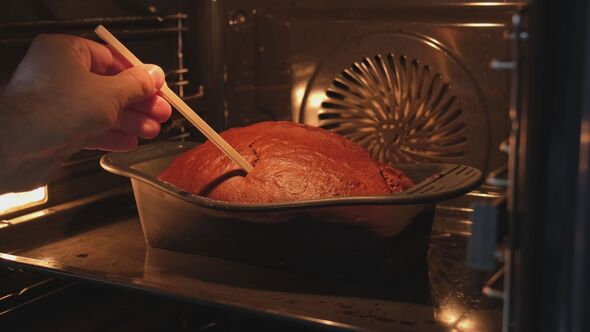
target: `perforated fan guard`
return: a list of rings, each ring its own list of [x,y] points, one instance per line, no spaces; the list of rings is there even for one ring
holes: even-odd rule
[[[468,164],[482,169],[486,169],[490,140],[490,131],[487,111],[477,85],[471,77],[467,68],[459,57],[454,56],[436,41],[423,36],[401,33],[366,36],[353,41],[331,53],[317,69],[305,92],[300,118],[305,123],[322,127],[334,131],[363,146],[376,158],[389,164],[406,163],[449,162]]]

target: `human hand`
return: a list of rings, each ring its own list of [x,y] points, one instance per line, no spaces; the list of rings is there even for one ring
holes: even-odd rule
[[[131,68],[129,63],[109,48],[101,44],[82,38],[64,35],[43,35],[36,38],[12,78],[7,88],[8,94],[20,95],[38,102],[43,108],[27,110],[36,114],[28,114],[35,123],[41,123],[49,134],[65,140],[73,149],[90,148],[118,151],[130,150],[137,145],[137,138],[153,138],[160,132],[160,123],[170,118],[171,110],[170,106],[161,96],[155,95],[164,82],[164,73],[158,66],[146,65]]]
[[[153,138],[159,133],[160,123],[167,120],[171,113],[170,105],[161,97],[156,94],[164,82],[164,74],[158,66],[144,65],[131,68],[125,60],[109,48],[96,42],[77,37],[62,35],[44,35],[36,38],[8,84],[0,93],[0,159],[2,163],[0,170],[0,193],[27,189],[48,182],[68,156],[83,148],[117,151],[130,150],[136,146],[138,138]]]

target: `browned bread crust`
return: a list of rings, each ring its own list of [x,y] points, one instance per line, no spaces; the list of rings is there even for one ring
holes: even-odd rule
[[[250,162],[255,167],[247,176],[227,157],[209,141],[179,156],[160,174],[159,178],[188,192],[218,200],[245,203],[263,203],[307,200],[343,196],[385,195],[408,189],[414,184],[403,172],[372,159],[366,150],[341,136],[323,129],[290,122],[262,122],[249,126],[230,129],[221,133],[222,137]]]

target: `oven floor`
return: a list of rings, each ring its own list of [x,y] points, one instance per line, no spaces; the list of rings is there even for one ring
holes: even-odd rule
[[[189,303],[147,294],[110,287],[96,286],[52,278],[37,273],[11,272],[8,277],[30,280],[36,279],[35,286],[40,283],[53,284],[54,287],[47,287],[34,296],[29,297],[27,302],[20,306],[16,305],[7,311],[3,311],[9,306],[1,306],[4,301],[2,290],[6,288],[4,281],[11,278],[1,277],[2,287],[0,291],[0,330],[9,332],[13,331],[72,332],[107,331],[111,332],[126,331],[178,331],[187,332],[192,331],[225,332],[258,331],[279,331],[292,332],[304,330],[312,332],[318,330],[299,324],[286,324],[282,321],[262,318],[244,314],[240,315],[226,310],[217,310]],[[7,271],[0,269],[0,274]]]
[[[145,245],[138,217],[132,213],[127,213],[106,224],[94,224],[77,227],[75,222],[68,222],[59,231],[53,231],[54,239],[41,241],[26,238],[21,232],[13,231],[11,241],[3,243],[0,256],[2,263],[12,268],[39,271],[67,278],[95,283],[120,286],[171,298],[229,310],[237,313],[282,319],[286,322],[301,322],[310,326],[338,329],[391,331],[396,330],[433,331],[453,329],[463,331],[499,331],[501,324],[501,302],[481,295],[481,288],[490,275],[472,270],[464,265],[466,236],[437,231],[433,234],[427,261],[414,272],[394,280],[379,282],[354,282],[319,278],[208,257],[150,248]]]

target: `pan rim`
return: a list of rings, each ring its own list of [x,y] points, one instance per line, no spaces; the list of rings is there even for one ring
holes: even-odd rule
[[[111,152],[101,157],[100,164],[106,171],[144,183],[185,201],[215,210],[238,212],[264,212],[347,206],[372,205],[399,205],[432,204],[460,196],[478,187],[483,182],[483,175],[481,171],[471,166],[456,164],[431,163],[427,164],[400,164],[394,166],[402,169],[406,168],[419,169],[433,168],[439,170],[410,189],[402,192],[389,195],[361,196],[334,197],[318,199],[286,202],[258,203],[238,203],[215,200],[205,197],[192,194],[163,181],[152,175],[133,167],[138,164],[152,161],[177,155],[200,144],[195,142],[161,142],[141,146],[129,152]],[[437,192],[430,192],[423,190],[442,178],[451,176],[459,170],[468,175],[464,177],[463,181],[451,188]]]

